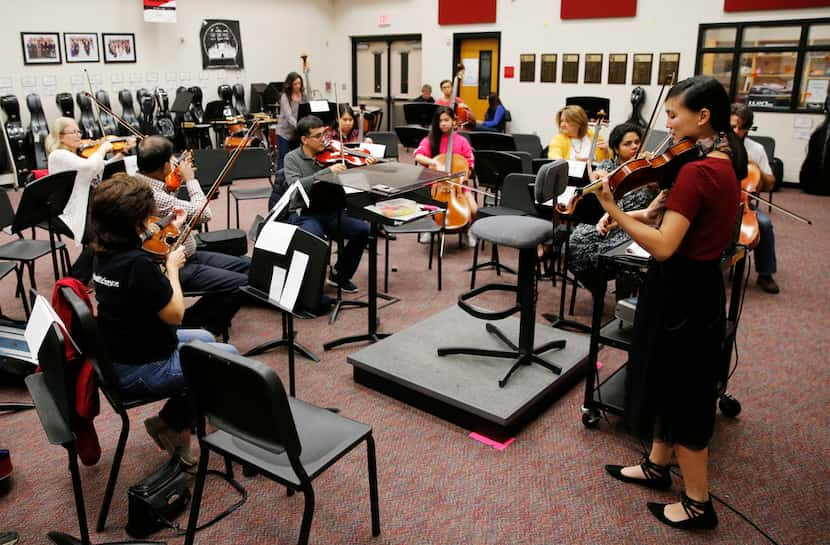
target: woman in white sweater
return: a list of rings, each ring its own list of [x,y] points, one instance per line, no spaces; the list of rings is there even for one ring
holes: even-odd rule
[[[60,218],[73,234],[76,244],[80,245],[85,232],[90,191],[93,184],[99,182],[105,166],[105,157],[112,149],[112,143],[103,142],[88,159],[76,154],[82,142],[80,129],[75,120],[67,117],[59,117],[53,124],[50,132],[46,139],[45,144],[48,154],[48,170],[50,174],[76,169],[77,174],[72,192]]]

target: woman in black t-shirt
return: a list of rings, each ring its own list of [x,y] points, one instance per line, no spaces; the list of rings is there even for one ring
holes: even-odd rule
[[[622,481],[664,490],[672,487],[669,464],[675,453],[686,486],[678,504],[648,503],[649,510],[663,523],[677,528],[713,529],[718,522],[708,491],[708,445],[713,431],[718,384],[724,380],[728,360],[722,349],[725,330],[725,298],[720,259],[734,237],[740,196],[737,173],[745,170],[746,156],[730,128],[730,102],[722,85],[712,77],[696,76],[677,83],[668,93],[666,102],[667,124],[676,143],[687,138],[700,149],[700,158],[681,167],[666,200],[662,221],[657,229],[648,224],[645,211],[623,212],[616,204],[606,182],[597,196],[608,214],[630,237],[653,256],[638,302],[626,379],[625,418],[630,427],[640,435],[650,434],[653,439],[651,451],[638,466],[605,466],[609,474]]]
[[[178,347],[191,339],[214,343],[214,336],[205,330],[176,330],[183,318],[185,307],[178,273],[185,261],[184,246],[167,255],[164,274],[150,255],[141,249],[141,240],[150,229],[149,218],[156,208],[152,189],[144,182],[124,174],[118,174],[97,186],[93,196],[91,217],[96,255],[93,278],[98,306],[98,324],[122,393],[132,399],[155,395],[170,395],[169,399],[158,415],[145,421],[145,427],[158,446],[179,457],[185,464],[192,465],[195,461],[190,452],[190,432],[193,425],[193,416],[186,398],[185,385],[179,359]],[[186,217],[181,209],[173,223],[182,223]],[[214,344],[236,353],[234,347],[219,342]]]

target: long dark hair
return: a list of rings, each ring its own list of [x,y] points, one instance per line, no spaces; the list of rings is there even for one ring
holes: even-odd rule
[[[498,106],[502,105],[500,99],[497,94],[493,93],[488,96],[488,108],[487,112],[491,120],[495,114],[496,110]]]
[[[354,124],[352,130],[354,130],[357,124],[357,120],[353,108],[347,103],[340,103],[337,108],[338,113],[337,118],[334,123],[332,129],[336,131],[339,129],[340,123],[340,119],[343,115],[348,114],[353,118]]]
[[[743,179],[747,174],[747,154],[741,141],[734,133],[730,125],[731,105],[728,95],[720,82],[711,76],[698,75],[683,80],[674,86],[668,93],[667,98],[679,98],[685,107],[694,112],[698,112],[705,108],[711,113],[709,123],[713,130],[728,141],[731,152],[731,160],[738,179]]]
[[[431,155],[435,156],[440,154],[440,145],[443,134],[440,127],[440,118],[442,114],[447,114],[453,121],[455,118],[454,113],[451,108],[444,106],[439,106],[436,110],[432,121],[428,137],[429,139],[431,151]]]
[[[619,157],[619,148],[626,134],[633,132],[642,140],[644,132],[644,129],[635,123],[625,122],[615,126],[610,133],[608,140],[608,145],[615,157]],[[641,141],[640,145],[642,149],[644,142]]]
[[[285,82],[283,86],[283,92],[290,102],[292,99],[292,92],[293,82],[298,79],[301,81],[301,86],[300,91],[301,95],[305,95],[304,81],[301,75],[296,72],[289,72],[286,77]]]

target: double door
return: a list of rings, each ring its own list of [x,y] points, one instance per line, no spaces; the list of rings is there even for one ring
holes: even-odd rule
[[[362,38],[352,37],[353,57],[353,104],[366,104],[367,111],[378,111],[382,114],[381,130],[392,130],[393,126],[405,124],[402,105],[413,100],[420,94],[422,69],[421,40],[420,35],[397,36]]]

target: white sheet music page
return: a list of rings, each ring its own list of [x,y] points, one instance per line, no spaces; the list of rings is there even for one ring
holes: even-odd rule
[[[583,178],[587,164],[585,161],[567,160],[569,172],[568,173],[569,177],[576,178]]]
[[[576,186],[567,186],[563,192],[556,198],[557,204],[565,206],[569,204],[576,192],[577,188]]]
[[[289,246],[297,227],[293,225],[275,221],[272,219],[265,223],[255,243],[255,248],[261,249],[269,252],[285,256]]]
[[[636,242],[632,241],[625,251],[627,255],[643,258],[648,258],[652,255],[644,249]]]

